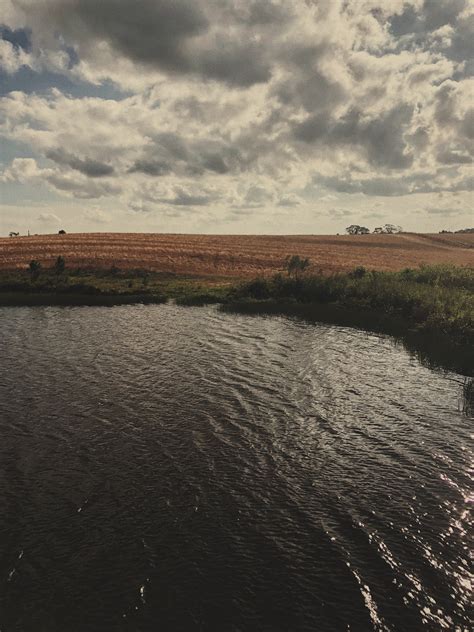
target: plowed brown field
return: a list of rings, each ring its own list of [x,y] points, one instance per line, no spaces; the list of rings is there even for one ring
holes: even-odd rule
[[[328,272],[343,271],[359,266],[382,270],[395,270],[427,264],[450,263],[460,265],[474,265],[474,234],[419,234],[407,233],[394,235],[339,236],[187,235],[177,234],[90,233],[86,234],[49,235],[9,238],[0,238],[0,269],[24,269],[32,259],[37,259],[46,267],[51,266],[59,255],[65,256],[67,267],[109,268],[114,265],[122,269],[144,269],[181,274],[248,277],[275,272],[282,269],[285,256],[295,254],[310,258],[312,270]]]

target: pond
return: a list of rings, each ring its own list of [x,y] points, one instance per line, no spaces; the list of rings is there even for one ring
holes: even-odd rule
[[[215,307],[183,308],[168,304],[103,307],[42,307],[0,308],[0,627],[1,631],[208,630],[230,631],[463,630],[469,628],[470,581],[468,526],[472,465],[471,421],[463,409],[463,375],[430,369],[390,337],[327,324],[315,324],[284,316],[255,316],[224,313]]]

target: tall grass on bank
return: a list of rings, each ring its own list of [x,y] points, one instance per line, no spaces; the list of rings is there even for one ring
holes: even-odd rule
[[[153,272],[142,270],[121,270],[114,266],[108,269],[66,269],[60,274],[51,269],[7,271],[0,271],[0,304],[23,304],[28,300],[36,299],[43,304],[47,304],[48,297],[56,297],[53,302],[57,303],[60,296],[66,304],[69,296],[74,301],[76,297],[94,297],[101,298],[114,297],[126,300],[133,296],[138,300],[152,302],[160,302],[171,298],[184,305],[200,305],[225,301],[230,281],[226,279],[210,277],[196,277]]]
[[[280,274],[269,278],[258,278],[241,286],[234,291],[232,301],[245,301],[293,302],[337,305],[346,310],[362,310],[400,319],[409,323],[418,329],[433,332],[442,332],[461,341],[474,342],[474,269],[443,265],[439,266],[424,266],[418,269],[408,269],[398,272],[369,271],[363,268],[357,268],[351,272],[329,276],[315,275],[284,276]]]
[[[15,296],[33,297],[42,294],[50,296],[76,296],[119,297],[125,300],[140,299],[159,302],[172,298],[182,305],[200,305],[216,302],[233,305],[245,303],[270,304],[284,308],[287,304],[327,305],[343,311],[349,322],[352,314],[373,319],[396,318],[406,327],[433,333],[442,333],[461,343],[474,344],[474,268],[439,265],[392,272],[370,271],[360,267],[350,272],[331,275],[312,275],[298,271],[290,275],[279,274],[236,285],[234,280],[209,276],[203,277],[189,277],[139,271],[121,271],[113,267],[108,270],[65,270],[60,273],[45,269],[35,274],[27,271],[7,272],[0,273],[0,304],[15,304]]]

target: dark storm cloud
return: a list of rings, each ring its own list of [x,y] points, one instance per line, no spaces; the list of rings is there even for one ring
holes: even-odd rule
[[[251,42],[228,44],[223,38],[212,51],[204,51],[194,67],[199,73],[206,77],[234,84],[243,87],[268,81],[271,76],[271,65],[267,59],[265,53],[259,46]]]
[[[74,0],[66,4],[60,0],[49,0],[48,4],[52,14],[66,31],[77,32],[81,30],[80,38],[95,38],[107,41],[116,49],[132,60],[152,64],[157,64],[172,70],[188,71],[190,62],[185,53],[184,46],[186,40],[203,32],[208,28],[208,21],[197,3],[189,3],[182,0],[136,0],[132,3],[118,0]]]
[[[466,74],[472,74],[474,67],[474,62],[473,58],[474,52],[474,15],[471,15],[459,20],[456,29],[453,34],[451,46],[449,48],[448,53],[451,58],[461,62],[465,61],[466,67]]]
[[[67,192],[80,199],[93,199],[108,196],[117,195],[122,191],[119,186],[103,182],[89,181],[79,181],[69,177],[67,174],[54,173],[46,176],[45,178],[48,183],[57,190]]]
[[[284,6],[272,0],[248,0],[244,3],[229,3],[228,12],[235,22],[244,24],[249,27],[265,25],[279,25],[283,24],[291,19],[291,13],[290,6]]]
[[[437,157],[438,161],[445,164],[467,164],[471,162],[474,151],[474,108],[470,108],[461,115],[458,110],[458,87],[455,82],[449,81],[442,85],[437,92],[436,95],[434,118],[440,129],[450,131],[451,141],[448,145],[444,144],[438,148]]]
[[[460,122],[460,131],[463,136],[470,139],[474,139],[474,109],[472,107],[468,109],[463,118]]]
[[[164,196],[163,192],[157,191],[152,188],[144,190],[144,199],[153,205],[167,205],[175,207],[183,207],[206,206],[218,200],[220,196],[217,192],[197,187],[191,189],[181,186],[174,185]],[[138,206],[139,210],[144,210],[142,206]],[[150,209],[149,205],[145,204],[145,208]]]
[[[346,100],[348,95],[342,86],[336,81],[330,79],[316,69],[312,69],[298,77],[279,83],[275,90],[275,94],[282,103],[287,104],[297,104],[302,106],[306,111],[311,112],[318,110],[331,108]]]
[[[320,114],[308,117],[305,121],[295,126],[293,133],[295,138],[306,143],[320,142],[327,146],[349,145],[358,146],[364,148],[369,163],[391,169],[403,169],[409,167],[413,162],[413,156],[407,143],[404,138],[404,132],[412,120],[413,112],[413,106],[402,103],[375,118],[368,119],[358,109],[352,109],[344,116],[334,122],[325,114]]]
[[[200,175],[206,172],[210,172],[223,175],[231,172],[238,172],[244,168],[244,161],[238,149],[231,145],[220,140],[203,139],[199,140],[187,140],[173,133],[156,134],[152,148],[148,147],[145,155],[135,161],[129,169],[130,173],[143,173],[150,176],[161,176],[171,173],[182,175]]]
[[[74,169],[91,178],[98,178],[112,175],[114,173],[114,169],[111,165],[87,158],[83,159],[58,149],[46,151],[46,157],[61,165],[66,165]]]
[[[393,15],[389,20],[389,30],[397,37],[414,33],[433,31],[447,24],[452,25],[456,24],[459,14],[466,8],[467,0],[426,0],[418,12],[412,5],[406,4],[404,11],[400,14]]]
[[[472,159],[469,155],[447,149],[440,151],[437,155],[437,159],[439,163],[446,164],[468,164],[472,162]]]
[[[273,24],[286,19],[287,12],[276,8],[274,14],[271,2],[254,3],[248,12],[236,12],[234,3],[175,0],[135,0],[131,3],[120,0],[71,0],[66,3],[62,0],[46,0],[39,6],[31,3],[27,0],[15,0],[15,4],[43,20],[51,20],[67,43],[75,46],[79,56],[87,57],[93,54],[91,45],[106,42],[115,50],[134,62],[171,73],[197,75],[243,87],[266,81],[270,78],[273,62],[267,50],[267,42],[257,42],[247,27],[247,21],[257,26],[272,28]],[[217,32],[211,32],[211,20],[222,21]]]
[[[466,0],[385,1],[365,0],[36,0],[6,0],[14,9],[8,27],[0,32],[0,60],[6,73],[19,77],[26,67],[60,89],[39,95],[23,88],[0,101],[0,131],[11,139],[31,145],[34,156],[46,156],[57,164],[46,167],[22,162],[0,174],[7,182],[45,181],[53,188],[81,198],[114,195],[127,207],[133,202],[137,209],[157,207],[185,215],[189,207],[224,206],[240,210],[304,206],[313,194],[316,199],[322,189],[369,196],[395,196],[442,191],[467,191],[471,181],[467,178],[474,132],[474,111],[470,105],[466,63],[471,47],[472,18],[468,16]],[[106,81],[129,92],[120,96],[81,91],[86,82],[103,90]],[[67,84],[52,83],[53,71],[79,86],[79,93]],[[19,25],[29,26],[33,36],[22,40],[24,30],[13,30]],[[315,172],[326,174],[315,178],[306,197],[306,188]]]
[[[172,168],[170,164],[166,162],[158,160],[146,159],[138,159],[129,170],[129,173],[142,173],[151,176],[162,176],[167,174],[171,172]]]
[[[458,121],[456,114],[457,101],[456,96],[457,85],[456,82],[450,81],[445,81],[436,93],[435,114],[435,119],[439,126],[450,126],[457,123]]]
[[[474,50],[474,16],[462,14],[469,4],[468,0],[426,0],[418,12],[412,5],[407,4],[404,11],[399,15],[393,15],[389,21],[389,30],[395,37],[400,38],[401,46],[405,44],[408,48],[414,44],[420,47],[428,47],[443,53],[448,58],[460,62],[465,62],[464,75],[470,75],[474,70],[473,54]],[[442,43],[442,39],[437,40],[428,37],[438,29],[449,25],[453,30],[450,44],[446,46]]]
[[[398,177],[376,176],[363,179],[358,179],[354,174],[346,173],[339,176],[325,176],[318,174],[313,177],[313,184],[341,193],[362,193],[368,196],[381,196],[386,197],[401,196],[416,193],[435,193],[443,191],[471,191],[473,186],[473,177],[465,177],[452,182],[448,185],[441,179],[447,173],[445,169],[440,169],[435,174],[427,171]]]
[[[172,205],[181,206],[204,206],[208,205],[211,200],[211,196],[205,195],[195,195],[189,194],[185,192],[177,192],[175,197],[162,199],[161,201]]]

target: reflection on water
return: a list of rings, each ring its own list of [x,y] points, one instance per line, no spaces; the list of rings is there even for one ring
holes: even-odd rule
[[[0,629],[5,631],[202,630],[468,630],[472,575],[469,565],[469,505],[473,454],[463,376],[432,371],[386,337],[341,327],[311,324],[284,317],[253,317],[220,313],[217,309],[135,305],[110,308],[0,308],[0,433]]]
[[[389,333],[392,337],[392,341],[396,344],[401,344],[423,364],[431,368],[440,368],[450,370],[468,376],[474,377],[474,350],[471,345],[458,341],[455,345],[450,337],[439,333],[407,328],[407,322],[390,316],[384,316],[377,312],[369,312],[365,310],[358,310],[346,309],[330,304],[281,303],[261,302],[223,304],[222,309],[228,313],[244,314],[261,316],[273,314],[286,315],[292,315],[305,320],[309,323],[316,324],[326,323],[359,328],[363,330],[378,333]]]
[[[462,409],[465,414],[472,417],[474,416],[474,379],[470,378],[465,378],[463,385],[463,392],[462,394],[463,398],[463,402]]]

